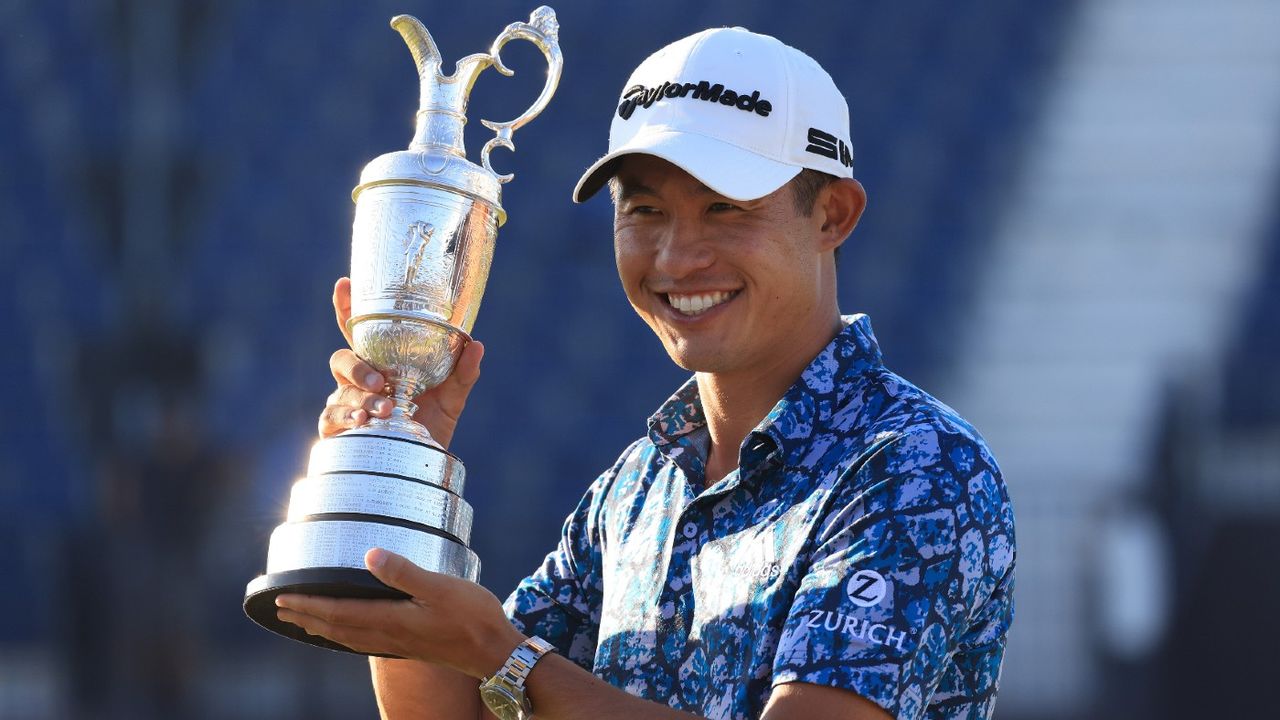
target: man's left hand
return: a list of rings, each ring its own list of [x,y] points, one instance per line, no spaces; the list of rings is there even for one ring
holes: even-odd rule
[[[411,596],[403,600],[360,600],[289,594],[277,597],[278,618],[303,628],[309,634],[324,637],[359,652],[386,654],[446,665],[478,679],[490,675],[501,667],[514,648],[526,638],[508,622],[497,598],[480,584],[423,569],[398,554],[376,548],[366,552],[365,563],[372,574],[382,582]]]

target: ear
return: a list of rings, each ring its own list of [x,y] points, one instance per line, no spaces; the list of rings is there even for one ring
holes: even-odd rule
[[[866,195],[863,186],[856,180],[848,178],[841,178],[830,183],[821,190],[815,205],[815,214],[820,223],[822,250],[833,250],[843,244],[858,222],[866,206]]]

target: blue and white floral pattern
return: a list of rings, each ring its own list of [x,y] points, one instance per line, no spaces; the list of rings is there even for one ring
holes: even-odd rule
[[[796,681],[846,688],[874,701],[897,718],[988,718],[992,712],[1007,632],[1013,615],[1014,523],[1004,480],[981,436],[951,409],[886,368],[866,315],[846,316],[844,328],[742,444],[738,470],[705,488],[704,467],[709,441],[695,382],[690,379],[650,420],[648,436],[629,446],[612,469],[597,478],[565,523],[561,541],[537,571],[518,586],[504,606],[515,626],[554,643],[569,659],[629,693],[710,718],[757,718],[776,685]]]

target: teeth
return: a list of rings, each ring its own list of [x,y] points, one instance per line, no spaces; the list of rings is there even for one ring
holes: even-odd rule
[[[668,293],[667,298],[669,303],[682,314],[690,316],[699,314],[730,299],[735,292],[720,292],[697,294],[684,294]]]

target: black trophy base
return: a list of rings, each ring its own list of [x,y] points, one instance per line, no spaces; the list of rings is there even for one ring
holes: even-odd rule
[[[307,568],[258,576],[247,585],[243,607],[247,616],[264,628],[280,635],[306,644],[337,651],[382,657],[398,657],[393,655],[360,652],[324,638],[307,634],[302,628],[278,619],[275,600],[278,595],[292,593],[352,599],[405,599],[410,596],[377,580],[368,570],[351,568]]]

